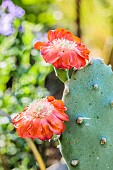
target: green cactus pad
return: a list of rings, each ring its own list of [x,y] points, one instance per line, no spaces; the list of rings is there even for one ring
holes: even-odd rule
[[[66,91],[64,89],[64,101],[67,108],[67,113],[71,121],[66,123],[66,130],[62,135],[60,140],[61,144],[61,150],[64,157],[70,170],[113,170],[113,73],[110,67],[106,65],[99,59],[94,59],[92,64],[89,64],[84,68],[75,72],[72,76],[70,80],[66,85]],[[67,89],[69,88],[69,93],[66,93]]]

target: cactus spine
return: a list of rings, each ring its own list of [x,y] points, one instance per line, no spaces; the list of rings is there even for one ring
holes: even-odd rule
[[[70,119],[70,122],[66,123],[66,131],[62,135],[60,139],[61,146],[61,150],[64,157],[70,170],[105,170],[110,169],[108,170],[113,170],[113,73],[110,67],[106,66],[100,59],[94,59],[91,64],[89,64],[84,68],[74,72],[69,82],[66,83],[66,90],[64,90],[64,95],[63,99],[67,108],[68,108],[67,113]]]

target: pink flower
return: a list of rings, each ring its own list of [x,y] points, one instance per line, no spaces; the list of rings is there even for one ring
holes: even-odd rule
[[[80,38],[79,38],[75,36],[69,31],[62,28],[59,28],[55,30],[50,30],[48,33],[48,41],[46,42],[39,42],[35,43],[34,48],[40,50],[43,57],[46,62],[52,64],[54,67],[64,69],[70,69],[74,67],[75,67],[78,69],[86,65],[86,61],[89,60],[89,54],[90,52],[81,41]]]
[[[53,134],[55,134],[60,135],[65,129],[65,125],[63,121],[69,121],[68,115],[65,113],[66,109],[62,100],[56,100],[53,96],[49,96],[49,97],[44,98],[39,101],[35,101],[25,108],[25,110],[17,115],[12,121],[16,129],[19,136],[23,138],[33,138],[31,139],[37,138],[41,140],[48,140],[52,138]]]

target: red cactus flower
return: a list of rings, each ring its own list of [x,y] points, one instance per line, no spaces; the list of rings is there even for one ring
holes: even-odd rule
[[[35,43],[34,48],[40,50],[43,57],[46,62],[52,64],[54,67],[64,69],[70,69],[74,67],[75,67],[78,69],[86,65],[86,61],[90,60],[89,59],[89,54],[90,52],[81,41],[80,38],[77,37],[73,35],[70,31],[60,28],[59,28],[55,30],[50,30],[48,33],[48,42],[39,42]]]
[[[45,98],[44,98],[39,101],[36,101],[36,100],[28,106],[26,107],[24,111],[20,113],[16,116],[14,118],[12,121],[16,129],[19,136],[23,138],[33,138],[31,139],[37,138],[41,140],[48,140],[52,138],[53,134],[57,134],[58,135],[62,133],[65,129],[65,125],[63,121],[69,121],[68,115],[65,113],[66,109],[62,100],[56,100],[53,96],[49,96]]]

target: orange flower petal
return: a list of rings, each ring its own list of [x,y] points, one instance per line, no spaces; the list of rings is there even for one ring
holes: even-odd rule
[[[56,108],[64,111],[67,110],[65,106],[64,107],[64,102],[61,100],[55,100],[51,102],[54,106]]]
[[[28,108],[30,106],[24,107],[26,108],[22,111],[25,112]]]
[[[27,130],[26,132],[23,126],[18,129],[16,129],[18,136],[20,136],[22,138],[27,138],[29,136]]]
[[[36,122],[35,127],[36,125],[38,126],[34,128],[36,128],[37,131],[36,134],[35,138],[37,138],[41,140],[45,140],[45,137],[42,132],[43,130],[42,125],[40,119],[38,119],[37,123]]]
[[[49,102],[54,101],[56,99],[52,96],[48,96],[47,98]]]
[[[41,133],[42,128],[40,123],[40,119],[38,118],[36,118],[32,120],[32,122],[30,130],[30,136],[31,134],[32,138],[36,138],[37,133],[37,129],[39,129]]]
[[[48,140],[52,138],[53,134],[54,133],[50,130],[48,122],[47,123],[46,119],[41,119],[42,129],[42,135],[44,136],[45,140]]]
[[[53,48],[49,49],[51,48],[48,48],[48,45],[46,48],[46,46],[41,49],[41,54],[42,54],[44,59],[47,63],[51,63],[51,64],[55,62],[56,60],[60,58],[61,57],[57,54],[59,53],[58,50],[54,50]]]
[[[86,45],[81,44],[80,43],[77,47],[78,54],[83,58],[87,59],[88,61],[89,59],[89,55],[90,51],[84,46]]]
[[[34,44],[34,48],[38,50],[42,49],[40,48],[43,47],[45,46],[45,43],[41,42],[37,42]]]
[[[29,120],[28,122],[24,122],[26,123],[21,126],[22,127],[17,128],[17,132],[20,137],[25,138],[29,137],[29,131],[31,124],[31,122]]]
[[[63,38],[69,40],[74,41],[74,36],[71,32],[67,30],[62,28],[59,28],[55,30],[50,30],[48,33],[48,39],[50,42],[54,40],[59,38],[59,39]]]
[[[59,119],[54,115],[52,113],[50,116],[46,117],[46,119],[49,124],[50,130],[54,132],[54,133],[58,135],[62,133],[65,129],[65,124]]]
[[[68,115],[66,114],[62,111],[55,109],[53,113],[56,117],[60,119],[60,120],[69,121]]]
[[[72,65],[70,63],[70,56],[69,58],[70,53],[69,52],[65,52],[64,56],[63,54],[61,58],[62,60],[62,64],[64,67],[65,69],[67,66],[68,69],[72,68]]]
[[[74,63],[75,67],[78,69],[79,69],[84,66],[86,65],[86,63],[85,59],[81,57],[79,55],[75,58]]]
[[[60,58],[57,60],[53,63],[52,63],[55,68],[59,68],[66,69],[68,67],[63,67],[61,58]]]
[[[54,67],[62,69],[70,69],[74,67],[78,68],[82,67],[86,65],[86,61],[84,60],[89,60],[89,55],[90,51],[86,48],[84,44],[82,44],[81,40],[79,37],[75,36],[69,31],[65,29],[61,28],[57,28],[59,29],[51,30],[48,33],[48,42],[46,43],[37,42],[35,45],[35,48],[41,50],[41,53],[43,57],[46,62],[52,64]],[[80,57],[80,62],[79,60]],[[82,58],[84,59],[81,59]]]
[[[63,102],[60,100],[56,100],[53,96],[49,96],[45,98],[44,98],[39,101],[35,101],[28,106],[26,110],[22,112],[12,120],[13,123],[19,136],[23,138],[30,138],[32,139],[37,138],[41,140],[47,140],[52,138],[54,132],[56,134],[60,134],[65,130],[65,126],[63,122],[65,119],[65,121],[69,121],[68,117],[64,112],[66,109]],[[54,104],[51,103],[54,102]],[[36,109],[39,108],[39,110]]]
[[[14,124],[15,128],[18,128],[22,126],[23,112],[21,112],[13,118],[12,123]]]
[[[65,34],[66,35],[67,32],[68,31],[62,28],[59,28],[55,30],[56,39],[57,38],[64,38]]]
[[[56,39],[55,35],[54,31],[55,33],[55,30],[50,30],[48,33],[48,39],[50,42],[54,40],[55,39]]]
[[[62,38],[72,41],[74,40],[74,36],[71,32],[67,30],[62,28],[59,28],[55,30],[55,34],[57,39],[60,38],[61,39]]]
[[[81,43],[82,42],[80,38],[76,36],[74,36],[74,39],[75,43]]]

